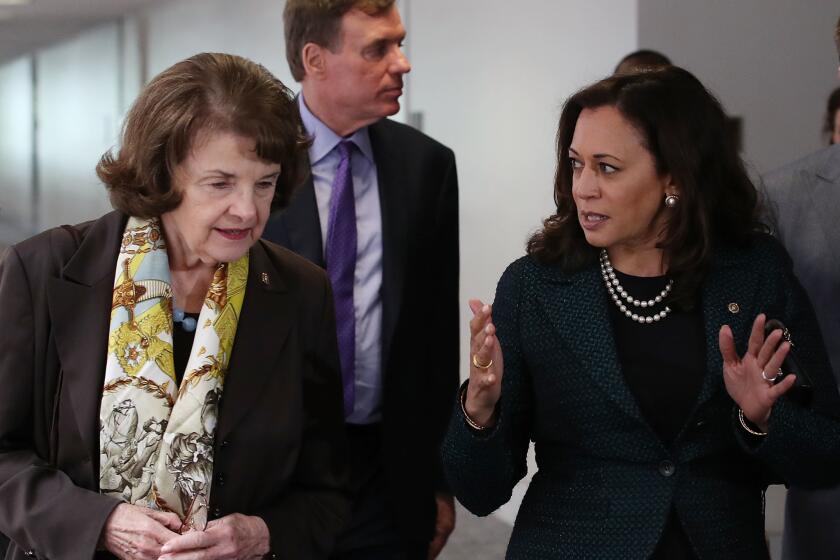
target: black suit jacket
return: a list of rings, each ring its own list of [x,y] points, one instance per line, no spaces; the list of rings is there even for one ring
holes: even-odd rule
[[[92,559],[104,523],[118,501],[99,493],[99,409],[104,375],[114,270],[125,217],[115,212],[77,227],[82,237],[78,247],[67,232],[58,227],[11,248],[0,264],[0,304],[4,322],[0,334],[0,531],[12,539],[6,558],[21,559],[27,550],[44,559]],[[220,409],[215,448],[214,480],[209,503],[212,518],[234,513],[262,516],[270,529],[272,551],[282,558],[325,558],[349,508],[346,448],[331,289],[324,272],[284,249],[261,241],[251,249],[248,283]]]
[[[408,539],[427,541],[433,534],[436,509],[433,492],[446,489],[437,452],[447,423],[458,381],[459,347],[458,273],[459,269],[457,178],[453,151],[412,128],[385,119],[368,127],[377,171],[382,220],[383,258],[382,296],[383,308],[382,343],[383,411],[382,435],[385,470],[394,517]],[[311,179],[296,192],[287,208],[269,221],[264,236],[323,266],[323,244],[313,183]]]

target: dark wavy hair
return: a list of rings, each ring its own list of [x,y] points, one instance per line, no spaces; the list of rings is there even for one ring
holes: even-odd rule
[[[670,208],[658,246],[663,249],[669,275],[676,281],[669,302],[683,309],[690,308],[707,269],[713,248],[722,245],[747,243],[756,231],[767,230],[761,223],[757,191],[747,173],[727,128],[727,118],[718,100],[689,71],[672,66],[647,72],[611,76],[580,90],[565,102],[560,119],[556,142],[557,160],[554,193],[556,212],[544,221],[542,229],[532,236],[527,245],[527,252],[540,262],[558,265],[567,272],[578,270],[596,261],[598,249],[588,245],[578,220],[576,207],[572,194],[572,169],[568,154],[578,118],[583,110],[608,106],[615,107],[639,132],[646,148],[652,155],[659,175],[669,174],[679,188],[680,202],[675,208]]]
[[[271,209],[286,206],[293,191],[309,173],[307,150],[310,142],[306,135],[296,103],[290,91],[263,66],[239,56],[214,53],[202,53],[177,63],[160,73],[143,89],[127,115],[122,132],[121,144],[117,152],[110,151],[101,158],[96,170],[109,192],[112,206],[125,214],[145,218],[156,217],[180,205],[181,195],[172,187],[174,168],[185,159],[201,131],[231,132],[255,140],[258,158],[282,165]]]

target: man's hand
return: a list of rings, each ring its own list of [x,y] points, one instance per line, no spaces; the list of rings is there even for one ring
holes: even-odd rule
[[[435,534],[430,544],[428,555],[429,560],[433,560],[440,554],[455,526],[455,512],[454,499],[452,495],[437,493],[436,498],[437,510]]]

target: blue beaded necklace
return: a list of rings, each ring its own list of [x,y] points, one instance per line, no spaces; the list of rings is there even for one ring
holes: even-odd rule
[[[197,320],[193,317],[187,316],[184,310],[174,306],[173,303],[173,322],[180,324],[182,329],[187,332],[192,332],[196,330]]]

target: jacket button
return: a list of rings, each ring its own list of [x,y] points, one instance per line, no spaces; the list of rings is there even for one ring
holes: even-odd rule
[[[675,472],[676,468],[673,462],[669,460],[663,460],[659,465],[659,473],[664,477],[671,477]]]
[[[223,440],[221,443],[221,447],[224,448],[228,447],[230,444],[229,440]]]
[[[701,418],[702,419],[698,419],[693,426],[697,429],[701,429],[705,427],[707,423],[707,421],[706,420]]]
[[[225,484],[225,479],[223,474],[219,473],[216,477],[216,482],[218,486],[223,487]]]
[[[221,517],[221,511],[220,507],[217,506],[213,509],[212,514],[214,518],[217,518]]]
[[[24,551],[24,556],[33,558],[37,555],[36,554],[34,550],[29,550],[25,552]]]

